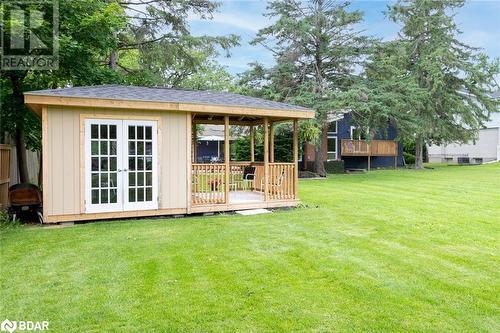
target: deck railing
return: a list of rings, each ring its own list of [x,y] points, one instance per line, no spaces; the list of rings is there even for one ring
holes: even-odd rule
[[[192,205],[222,204],[227,203],[225,195],[225,173],[226,167],[224,163],[212,164],[208,164],[192,163]],[[256,191],[264,193],[265,189],[265,168],[263,162],[231,162],[229,169],[229,191]],[[296,188],[295,175],[295,167],[294,163],[268,163],[268,200],[286,200],[295,199]],[[255,171],[253,176],[253,180],[245,180],[244,175],[245,168],[249,166],[255,167]]]
[[[294,163],[269,163],[269,179],[268,184],[269,200],[280,200],[295,199],[295,188],[296,184],[294,179],[295,167]]]
[[[225,193],[225,164],[218,163],[216,164],[204,164],[192,163],[192,203],[196,205],[217,204],[222,204],[226,202]]]
[[[398,156],[398,149],[397,142],[390,140],[370,140],[372,141],[357,140],[341,139],[341,155],[346,156]]]

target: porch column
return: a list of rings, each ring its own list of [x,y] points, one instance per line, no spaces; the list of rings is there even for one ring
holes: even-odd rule
[[[293,123],[293,148],[294,178],[293,182],[294,186],[294,199],[298,199],[298,120],[294,118]]]
[[[224,150],[225,172],[225,203],[228,204],[229,202],[229,195],[230,173],[230,153],[229,130],[229,116],[226,115],[224,118]]]
[[[269,156],[270,163],[274,163],[274,129],[273,122],[271,122],[269,126],[270,128],[270,158]]]
[[[268,128],[269,122],[267,117],[265,117],[263,127],[264,125],[264,196],[266,203],[269,199],[269,193],[268,189],[269,183],[269,126]]]
[[[250,161],[253,163],[255,160],[254,143],[254,127],[252,124],[250,127]]]
[[[197,126],[194,122],[192,125],[191,131],[192,133],[192,161],[193,163],[197,163],[197,132],[196,130]]]

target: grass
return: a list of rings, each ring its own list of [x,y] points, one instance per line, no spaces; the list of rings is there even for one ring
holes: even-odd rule
[[[454,331],[500,331],[500,264],[498,247],[500,236],[500,163],[473,167],[453,167],[437,166],[432,170],[375,171],[367,174],[330,176],[327,181],[309,180],[300,182],[300,194],[307,207],[265,215],[245,217],[228,215],[179,219],[95,223],[66,228],[9,228],[0,230],[1,255],[0,260],[0,320],[49,320],[51,332],[83,332],[248,331]]]

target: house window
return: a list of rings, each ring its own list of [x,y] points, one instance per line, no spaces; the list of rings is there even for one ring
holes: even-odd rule
[[[366,131],[361,128],[353,126],[351,126],[350,129],[350,136],[351,140],[366,140],[367,138],[367,134],[366,136],[367,131]]]
[[[333,121],[328,124],[327,141],[327,160],[329,161],[338,159],[337,158],[337,129],[338,131],[337,125],[337,121]]]
[[[328,124],[328,134],[337,134],[337,125],[338,127],[337,121],[333,121]]]
[[[329,134],[328,133],[327,144],[328,149],[327,152],[327,160],[329,161],[333,160],[337,160],[337,136],[336,136]]]

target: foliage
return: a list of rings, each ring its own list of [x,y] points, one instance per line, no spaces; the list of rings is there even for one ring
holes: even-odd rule
[[[338,92],[347,90],[354,81],[356,66],[363,65],[363,56],[369,52],[372,39],[362,35],[356,26],[362,19],[362,12],[349,9],[349,3],[318,0],[311,1],[287,0],[277,0],[270,2],[266,16],[275,21],[259,31],[252,44],[262,44],[273,52],[277,65],[268,69],[258,64],[253,64],[253,68],[241,77],[241,84],[258,96],[280,101],[290,102],[316,109],[316,126],[320,129],[325,126],[328,120],[327,114],[339,112]],[[324,175],[324,170],[321,146],[323,139],[321,135],[319,140],[315,139],[319,158],[316,164],[317,173]]]
[[[14,221],[11,219],[7,211],[2,209],[0,209],[0,230],[5,230],[7,229],[19,227],[21,225],[20,220],[17,219]]]
[[[274,124],[274,154],[275,162],[293,162],[293,125],[289,122],[284,122],[282,123]],[[240,161],[250,161],[250,138],[248,133],[238,132],[238,137],[232,144],[232,150],[234,159]],[[264,158],[263,153],[263,128],[260,126],[254,129],[254,137],[255,147],[254,153],[256,161],[263,161]],[[304,136],[309,135],[307,132],[302,134]],[[299,155],[301,150],[299,146]],[[299,130],[299,138],[301,134]]]
[[[199,331],[262,332],[360,331],[401,332],[498,331],[498,229],[500,168],[498,164],[473,167],[440,167],[424,171],[403,170],[374,171],[366,174],[331,175],[325,180],[304,180],[299,183],[299,197],[309,208],[282,210],[256,216],[222,215],[176,219],[157,219],[83,224],[68,228],[20,228],[1,233],[0,311],[5,318],[25,317],[50,321],[50,332],[125,331],[152,332]]]
[[[435,1],[419,0],[413,1],[401,0],[389,8],[389,16],[393,21],[402,25],[400,34],[403,45],[406,49],[403,69],[424,94],[416,96],[414,106],[408,110],[414,123],[411,128],[416,142],[416,168],[422,168],[422,149],[425,144],[440,144],[452,142],[464,143],[474,138],[477,133],[492,112],[496,112],[499,102],[490,98],[490,94],[496,89],[495,77],[500,71],[499,60],[490,61],[486,55],[478,50],[465,44],[458,39],[460,32],[454,20],[454,11],[463,6],[464,0],[449,0]],[[397,127],[404,129],[405,125],[401,122]]]
[[[403,154],[404,160],[406,165],[414,165],[415,163],[415,155],[411,153],[404,151]]]
[[[345,170],[344,165],[344,161],[340,160],[337,160],[333,161],[329,161],[325,162],[325,168],[327,173],[330,174],[335,174],[344,173]]]

